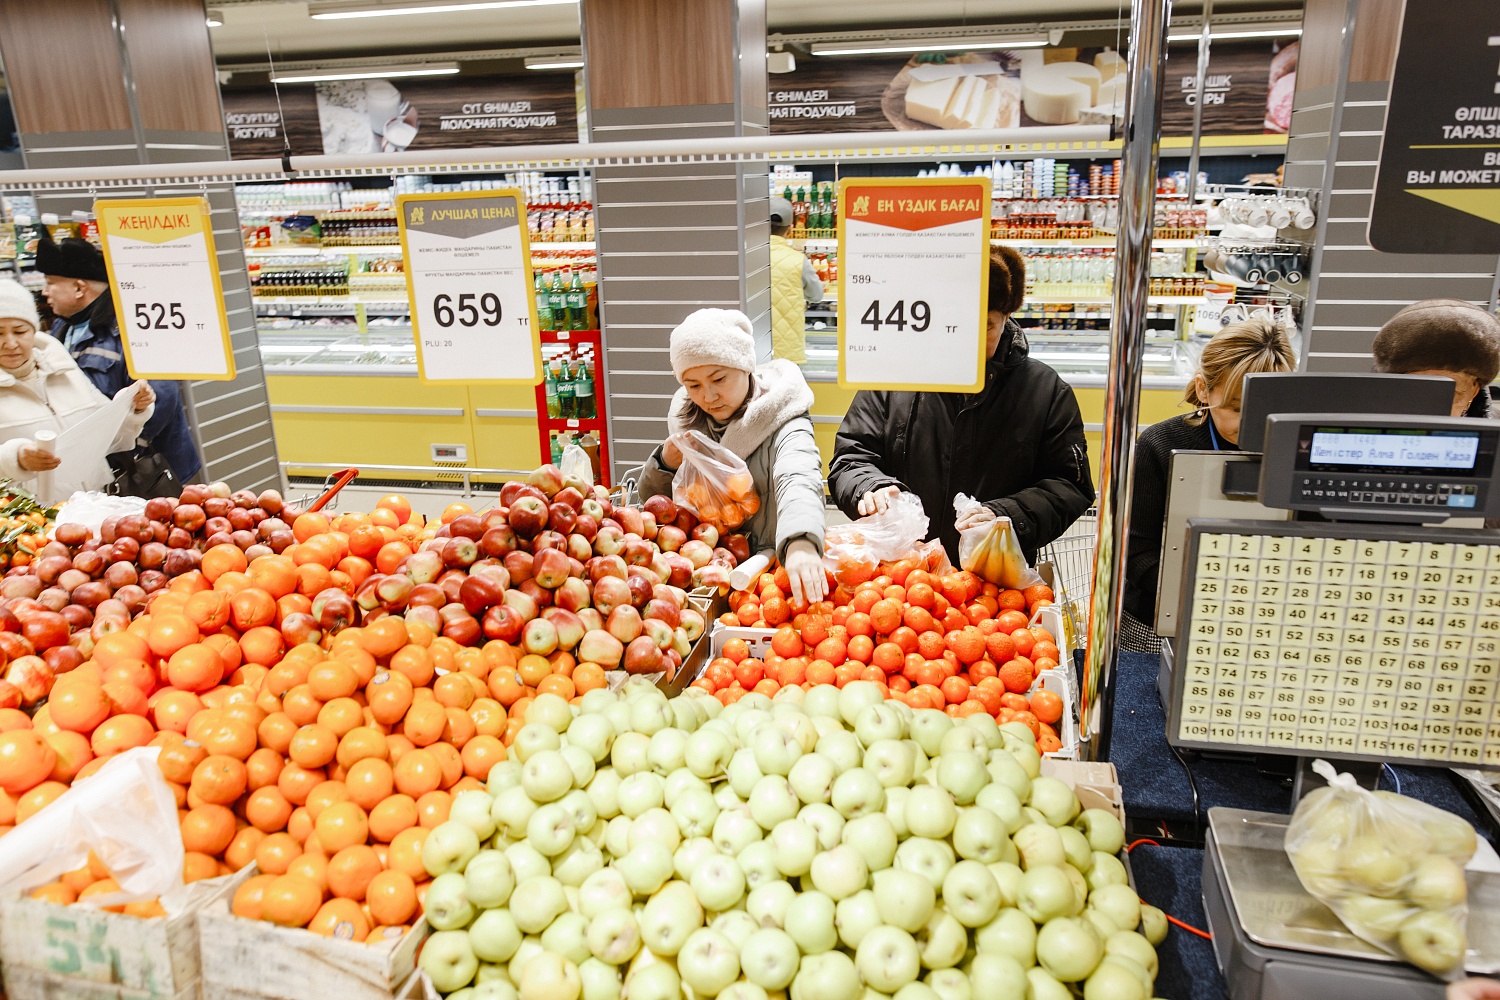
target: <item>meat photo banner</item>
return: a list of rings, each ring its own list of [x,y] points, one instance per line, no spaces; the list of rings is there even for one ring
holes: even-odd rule
[[[838,197],[839,290],[839,386],[856,389],[975,392],[983,388],[986,348],[991,188],[987,178],[846,178],[840,182]]]
[[[889,130],[977,129],[1104,124],[1123,118],[1127,92],[1124,54],[1112,48],[1054,48],[866,57],[810,57],[800,60],[792,73],[771,75],[768,97],[771,133],[780,134]],[[1298,44],[1259,41],[1214,43],[1205,84],[1203,135],[1284,134],[1288,128],[1296,71]],[[1162,131],[1169,136],[1191,136],[1196,95],[1196,44],[1176,44],[1169,51]]]
[[[280,156],[286,142],[294,155],[388,153],[407,150],[473,148],[526,144],[576,142],[580,138],[574,73],[530,73],[524,76],[457,76],[434,79],[378,79],[224,89],[225,125],[233,158]]]

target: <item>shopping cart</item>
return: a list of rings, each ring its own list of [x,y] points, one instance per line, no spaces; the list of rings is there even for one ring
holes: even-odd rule
[[[337,494],[360,474],[358,468],[349,468],[329,474],[324,480],[322,491],[291,500],[289,504],[302,513],[308,513],[326,509],[331,511],[337,509]]]
[[[1076,648],[1080,645],[1087,626],[1094,560],[1098,529],[1097,509],[1091,508],[1068,528],[1064,534],[1039,550],[1037,559],[1039,567],[1045,563],[1052,568],[1052,585],[1068,631],[1068,649]]]

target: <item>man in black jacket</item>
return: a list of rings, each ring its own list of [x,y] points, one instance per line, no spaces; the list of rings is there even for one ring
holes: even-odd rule
[[[1009,517],[1028,561],[1089,508],[1095,498],[1081,417],[1072,389],[1046,364],[1030,359],[1025,333],[1008,317],[1021,308],[1025,286],[1024,258],[1011,247],[996,247],[990,262],[988,360],[985,386],[979,393],[859,391],[842,421],[829,474],[829,488],[836,505],[851,518],[882,508],[899,491],[916,494],[952,561],[957,565],[959,528],[955,523],[954,497],[962,492],[984,503],[987,514]]]

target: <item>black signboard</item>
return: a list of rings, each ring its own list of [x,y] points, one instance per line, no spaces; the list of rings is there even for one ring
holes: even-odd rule
[[[1424,0],[1407,4],[1392,86],[1368,238],[1374,249],[1390,253],[1500,254],[1500,3],[1465,0]]]

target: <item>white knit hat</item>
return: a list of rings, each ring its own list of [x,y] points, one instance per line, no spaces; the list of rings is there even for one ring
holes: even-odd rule
[[[0,319],[18,319],[28,323],[36,330],[40,330],[41,324],[34,297],[31,292],[15,281],[8,279],[0,279]]]
[[[670,357],[674,373],[680,382],[688,369],[705,365],[717,365],[753,373],[757,367],[756,353],[751,322],[742,311],[707,308],[693,312],[672,331],[670,338]]]

